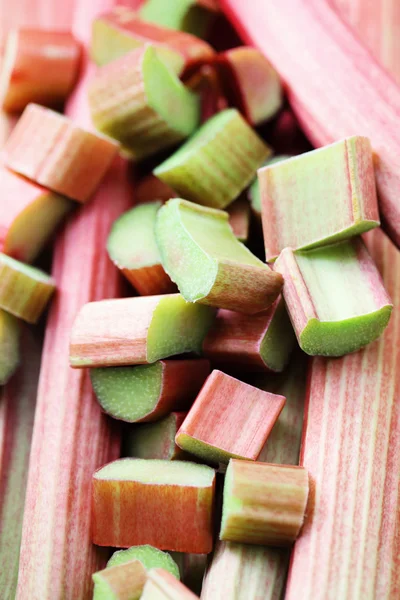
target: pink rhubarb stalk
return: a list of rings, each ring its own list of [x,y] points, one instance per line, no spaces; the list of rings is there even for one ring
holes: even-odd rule
[[[156,598],[159,600],[198,600],[198,597],[172,575],[163,569],[151,569],[148,574],[148,580],[144,588],[142,598],[144,600],[152,600]]]

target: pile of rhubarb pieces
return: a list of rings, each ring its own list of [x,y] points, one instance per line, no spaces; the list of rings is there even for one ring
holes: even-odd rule
[[[400,437],[396,382],[400,328],[392,306],[400,300],[400,254],[380,228],[376,174],[379,158],[364,131],[336,136],[334,142],[312,150],[291,111],[279,74],[259,49],[241,45],[214,0],[150,0],[117,7],[112,0],[100,3],[103,13],[79,3],[65,32],[39,28],[11,30],[4,43],[0,79],[2,153],[0,172],[0,469],[0,598],[37,600],[246,600],[273,599],[312,600],[379,598],[393,600],[392,584],[379,571],[382,560],[392,564],[399,489]],[[368,593],[349,592],[350,568],[339,571],[362,546],[370,553]],[[46,319],[42,357],[40,351],[41,317],[54,293]],[[337,584],[318,584],[317,561],[327,582],[335,571]],[[52,241],[52,275],[46,270]],[[327,545],[337,549],[334,558],[324,552]],[[370,595],[379,581],[381,595]],[[302,572],[309,586],[301,591]],[[23,322],[40,324],[35,332]],[[235,15],[235,1],[225,3]]]

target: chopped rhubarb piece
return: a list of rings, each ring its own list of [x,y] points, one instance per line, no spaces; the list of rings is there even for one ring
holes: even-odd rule
[[[186,300],[252,314],[267,309],[276,299],[282,288],[283,280],[236,239],[229,224],[227,212],[201,206],[178,198],[169,200],[158,212],[155,232],[163,266],[166,272],[177,285]]]
[[[262,207],[265,248],[267,260],[272,260],[285,248],[301,249],[317,247],[345,239],[379,226],[379,221],[371,147],[368,139],[356,136],[284,161],[266,166],[258,171]]]
[[[242,46],[228,50],[218,55],[216,60],[222,80],[224,93],[230,105],[237,108],[251,125],[258,125],[274,116],[281,107],[282,103],[282,89],[278,74],[262,53],[254,48]]]
[[[94,589],[93,596],[93,600],[140,600],[147,578],[146,570],[140,561],[136,560],[131,561],[109,568],[107,568],[93,574]]]
[[[55,289],[56,283],[54,279],[39,269],[25,264],[10,257],[0,253],[0,307],[10,313],[30,323],[35,323],[39,319]]]
[[[157,211],[162,203],[158,201],[136,206],[117,219],[112,228],[107,243],[107,249],[111,259],[141,295],[153,295],[174,292],[176,288],[162,267],[160,254],[156,242],[154,230]]]
[[[1,389],[0,396],[0,550],[1,567],[0,572],[0,596],[3,600],[16,598],[16,591],[23,515],[30,449],[40,365],[40,348],[33,338],[28,330],[24,330],[21,342],[22,363],[18,373]]]
[[[25,262],[32,262],[36,257],[64,217],[72,209],[72,203],[67,199],[5,169],[0,169],[0,248],[3,253]]]
[[[202,586],[202,583],[208,560],[208,555],[206,554],[173,553],[171,554],[177,563],[180,570],[182,582],[191,590],[196,594],[200,595]]]
[[[325,145],[355,133],[369,137],[376,156],[374,166],[382,219],[392,238],[400,246],[400,204],[398,191],[400,187],[400,135],[398,127],[400,108],[400,90],[393,78],[372,58],[370,52],[338,15],[330,3],[317,0],[281,0],[267,3],[263,0],[255,0],[245,3],[241,0],[222,0],[221,4],[237,24],[246,41],[257,46],[268,58],[284,80],[290,102],[309,139],[317,146]]]
[[[215,316],[215,310],[204,305],[187,303],[178,293],[169,295],[129,298],[94,302],[84,305],[76,317],[71,335],[70,354],[70,362],[73,367],[117,366],[153,363],[163,358],[188,352],[201,353],[202,344]]]
[[[261,200],[259,178],[256,176],[249,188],[248,193],[250,201],[251,207],[256,216],[261,219]],[[290,155],[277,155],[279,156],[274,156],[266,161],[263,166],[269,166],[290,158]]]
[[[227,208],[229,216],[229,223],[236,238],[242,242],[246,242],[249,234],[250,220],[250,206],[248,200],[244,197],[240,197]]]
[[[3,148],[9,136],[17,121],[17,118],[0,111],[0,151]]]
[[[215,114],[227,108],[228,104],[223,94],[218,74],[214,66],[206,64],[195,71],[185,79],[185,84],[200,96],[201,108],[201,123],[205,122]]]
[[[213,544],[212,527],[215,478],[215,471],[209,467],[188,462],[176,461],[148,460],[126,458],[115,461],[96,471],[93,477],[93,540],[96,545],[107,546],[128,547],[135,544],[151,544],[160,549],[197,553],[210,553]]]
[[[127,432],[125,440],[125,454],[130,457],[149,459],[176,460],[182,459],[186,454],[175,444],[175,437],[186,416],[187,412],[172,412],[170,415],[154,423],[148,423],[135,425]]]
[[[278,372],[282,371],[288,363],[295,340],[294,333],[282,297],[279,297],[268,310],[258,314],[250,316],[235,312],[221,309],[218,313],[215,322],[206,337],[203,344],[203,351],[212,361],[222,365],[238,365],[255,370],[268,370]]]
[[[193,133],[199,124],[200,116],[200,104],[198,96],[187,88],[157,55],[155,47],[148,45],[139,48],[100,68],[89,86],[89,100],[93,123],[101,132],[118,140],[135,159],[141,159],[175,145]]]
[[[82,203],[86,202],[96,189],[109,167],[119,147],[111,140],[98,134],[92,133],[77,126],[67,118],[53,111],[31,103],[25,110],[11,134],[3,150],[5,165],[20,174],[57,193],[62,194]]]
[[[384,287],[379,272],[360,238],[350,240],[315,250],[294,252],[288,248],[283,251],[276,262],[275,268],[284,276],[283,296],[300,346],[308,355],[340,356],[357,350],[378,338],[383,332],[389,321],[393,305]]]
[[[252,460],[257,459],[285,403],[285,397],[270,394],[223,373],[215,369],[206,381],[176,436],[176,444],[186,451],[212,463],[228,463],[231,457]]]
[[[186,143],[154,170],[154,174],[174,189],[179,195],[188,200],[216,208],[224,208],[236,198],[252,180],[256,170],[268,156],[271,151],[245,121],[236,109],[228,109],[219,113],[207,121]]]
[[[56,107],[61,105],[69,95],[77,79],[80,61],[81,49],[80,45],[71,33],[63,31],[52,31],[44,29],[20,29],[13,29],[8,35],[5,43],[2,60],[2,67],[0,77],[0,104],[5,112],[22,112],[27,105],[32,102],[47,106]]]
[[[147,571],[153,568],[162,568],[170,573],[177,579],[181,578],[178,566],[173,558],[168,552],[164,552],[150,545],[146,544],[147,545],[133,546],[125,550],[120,550],[113,553],[107,564],[108,568],[124,564],[133,560],[138,560]]]
[[[279,465],[230,459],[225,479],[223,502],[223,511],[220,535],[221,540],[254,544],[278,546],[290,545],[297,537],[303,524],[309,492],[309,480],[307,470],[302,467],[287,465]]]
[[[138,204],[143,203],[158,201],[162,202],[174,197],[176,197],[176,192],[164,182],[152,174],[149,174],[138,182],[135,187],[135,199]]]
[[[159,54],[177,74],[189,67],[194,67],[200,63],[208,61],[215,53],[211,46],[205,42],[190,34],[176,31],[141,20],[133,10],[124,6],[118,6],[114,10],[96,18],[93,23],[91,46],[91,56],[95,63],[99,65],[107,64],[132,50],[150,43],[156,46]]]
[[[138,12],[139,16],[145,21],[154,23],[170,29],[187,32],[201,38],[206,36],[210,29],[213,17],[218,8],[216,0],[176,0],[172,3],[168,0],[145,0]]]
[[[148,574],[148,578],[143,591],[142,600],[199,600],[197,596],[192,592],[183,584],[176,579],[169,573],[162,569],[152,569]]]
[[[0,309],[0,385],[4,385],[9,379],[11,377],[18,366],[20,359],[20,322],[17,318],[5,311]]]
[[[131,367],[122,367],[91,369],[91,379],[96,396],[103,410],[113,417],[128,422],[150,422],[158,420],[174,410],[184,410],[189,408],[208,375],[210,371],[209,361],[205,360],[171,360],[157,362],[151,365],[142,365]]]

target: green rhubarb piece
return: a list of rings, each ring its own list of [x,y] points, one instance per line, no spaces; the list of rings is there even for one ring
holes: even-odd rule
[[[200,100],[197,94],[188,89],[175,74],[159,57],[154,46],[148,45],[121,57],[100,70],[89,87],[89,102],[94,125],[103,133],[117,139],[134,158],[140,159],[172,146],[183,140],[194,132],[200,122]]]
[[[356,351],[378,338],[386,327],[389,321],[393,306],[374,263],[360,238],[355,239],[312,250],[294,252],[290,249],[285,249],[276,262],[276,269],[285,277],[284,297],[288,310],[300,347],[309,355],[339,356]]]
[[[158,459],[171,460],[174,458],[181,458],[182,451],[175,445],[175,437],[181,423],[186,413],[178,413],[171,414],[156,422],[152,423],[142,423],[132,426],[126,434],[124,446],[126,456],[147,459]],[[181,414],[181,419],[177,419]]]
[[[19,347],[20,333],[20,323],[18,319],[12,315],[0,309],[0,385],[5,384],[15,371],[19,363],[20,357]]]
[[[159,211],[156,222],[156,237],[165,271],[177,285],[182,295],[188,302],[199,302],[242,312],[254,313],[268,308],[279,293],[283,281],[274,279],[274,273],[245,247],[234,235],[228,221],[228,214],[222,211],[200,206],[178,198],[169,200]]]
[[[92,578],[94,583],[93,600],[138,600],[142,597],[142,593],[147,579],[147,574],[143,564],[136,560],[132,560],[123,564],[101,570],[93,574]]]
[[[258,176],[256,176],[249,188],[249,197],[252,209],[257,216],[261,217],[261,199],[259,183]],[[279,163],[292,157],[289,155],[277,155],[264,162],[263,166],[261,167],[268,166]]]
[[[147,571],[153,568],[161,568],[169,572],[178,579],[180,579],[180,574],[178,566],[174,560],[168,552],[164,552],[148,544],[147,545],[133,546],[125,550],[120,550],[113,553],[107,564],[107,567],[111,567],[123,564],[133,560],[137,560],[141,562]]]
[[[171,187],[184,198],[200,204],[217,208],[224,208],[229,204],[249,185],[257,170],[269,155],[271,151],[246,122],[236,109],[227,109],[212,117],[184,144],[177,151],[154,170],[154,174]]]
[[[168,0],[146,0],[139,10],[139,15],[142,19],[168,28],[187,32],[200,37],[204,37],[208,32],[213,14],[198,2],[198,0]]]

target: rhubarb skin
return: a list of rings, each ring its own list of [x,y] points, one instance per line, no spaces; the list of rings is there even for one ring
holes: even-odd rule
[[[227,209],[229,216],[229,223],[236,238],[242,242],[246,242],[249,236],[250,220],[250,206],[246,197],[240,197],[232,203],[230,205]]]
[[[89,303],[83,306],[76,317],[71,333],[70,354],[70,365],[79,368],[86,367],[135,365],[152,363],[169,356],[191,352],[200,353],[203,341],[215,317],[215,309],[197,304],[189,304],[178,294],[129,298]]]
[[[22,112],[27,105],[32,102],[51,107],[58,107],[66,100],[77,80],[80,65],[81,51],[80,45],[70,32],[62,31],[52,31],[41,29],[25,29],[19,28],[10,31],[7,37],[3,53],[3,64],[0,79],[0,102],[3,110],[7,112]]]
[[[398,127],[400,108],[400,91],[395,81],[371,56],[370,52],[342,20],[328,3],[317,0],[285,0],[267,5],[261,0],[256,0],[246,5],[240,0],[222,0],[221,4],[226,13],[237,26],[242,37],[249,43],[259,47],[279,73],[287,88],[289,101],[307,136],[316,147],[356,134],[369,137],[375,156],[374,164],[380,211],[384,226],[396,244],[400,246],[400,205],[398,191],[400,184],[400,134]],[[312,83],[309,76],[313,72]]]
[[[261,220],[261,200],[259,179],[257,175],[251,184],[248,189],[248,194],[252,210],[256,217]],[[276,155],[266,161],[263,166],[269,166],[290,158],[292,157],[289,155]]]
[[[175,439],[178,446],[184,450],[212,463],[228,463],[231,457],[252,460],[257,459],[270,433],[284,406],[286,399],[282,396],[270,394],[245,383],[218,370],[214,370],[206,381],[178,432]]]
[[[284,248],[303,249],[318,247],[349,238],[380,225],[379,219],[371,147],[368,139],[359,136],[355,136],[285,161],[268,165],[258,171],[258,175],[262,202],[263,227],[266,257],[268,261],[274,260]]]
[[[218,55],[216,61],[222,80],[224,93],[230,105],[237,107],[252,126],[256,126],[269,119],[275,115],[281,107],[283,99],[282,88],[278,74],[261,52],[254,48],[242,46],[228,50]]]
[[[143,178],[136,184],[135,193],[135,199],[138,204],[159,201],[163,202],[175,197],[176,197],[176,192],[164,182],[151,173]]]
[[[187,414],[186,412],[174,412],[154,423],[133,425],[125,435],[124,446],[124,456],[149,459],[176,460],[181,460],[187,455],[175,444],[175,437]]]
[[[227,108],[228,104],[221,87],[219,76],[214,66],[210,64],[205,64],[188,76],[185,80],[185,85],[194,91],[200,96],[201,108],[201,115],[200,119],[201,123],[205,122],[215,114]]]
[[[0,598],[15,598],[17,583],[21,536],[30,449],[33,426],[40,365],[40,346],[28,329],[24,329],[22,337],[21,348],[22,359],[20,369],[16,374],[7,384],[1,388],[0,415],[0,558],[2,566],[0,573]]]
[[[13,115],[8,115],[2,111],[0,111],[0,150],[2,150],[9,136],[17,121],[16,117],[12,116]]]
[[[93,574],[93,581],[95,585],[93,600],[103,600],[107,597],[107,600],[140,600],[147,577],[146,570],[140,561],[133,560],[123,564],[107,568]]]
[[[14,373],[18,366],[20,361],[20,320],[7,312],[0,309],[0,385],[4,385]]]
[[[3,149],[4,164],[12,170],[57,193],[62,194],[80,203],[85,203],[92,195],[109,168],[119,148],[111,139],[84,130],[65,117],[55,112],[31,103],[24,111]]]
[[[66,198],[48,190],[4,168],[0,170],[0,251],[23,262],[33,262],[48,240],[65,216],[72,209],[72,203]]]
[[[176,73],[180,74],[187,69],[194,69],[214,56],[215,52],[209,44],[190,34],[176,31],[143,21],[138,17],[137,12],[125,6],[118,6],[114,10],[97,17],[93,22],[92,38],[90,51],[92,60],[98,65],[104,65],[116,59],[134,49],[150,43],[156,46],[160,55]]]
[[[166,571],[162,569],[152,569],[148,574],[148,579],[144,588],[142,598],[144,600],[198,600],[198,597],[183,584]]]
[[[215,321],[203,343],[203,353],[215,363],[228,366],[237,365],[248,370],[281,372],[289,362],[291,352],[295,342],[295,336],[281,295],[268,310],[251,316],[223,309],[219,310]]]
[[[355,237],[353,240],[306,252],[294,252],[290,249],[284,249],[277,261],[275,267],[284,277],[283,295],[300,347],[307,353],[311,355],[340,356],[357,350],[378,338],[383,332],[389,321],[393,306],[392,302],[383,285],[382,280],[373,260],[366,249],[361,239]]]
[[[95,472],[93,479],[93,543],[103,546],[127,547],[138,544],[150,544],[160,549],[205,554],[212,550],[213,539],[212,530],[215,472],[207,466],[178,461],[166,461],[125,458],[109,464]],[[147,478],[142,476],[143,471],[147,472]]]

